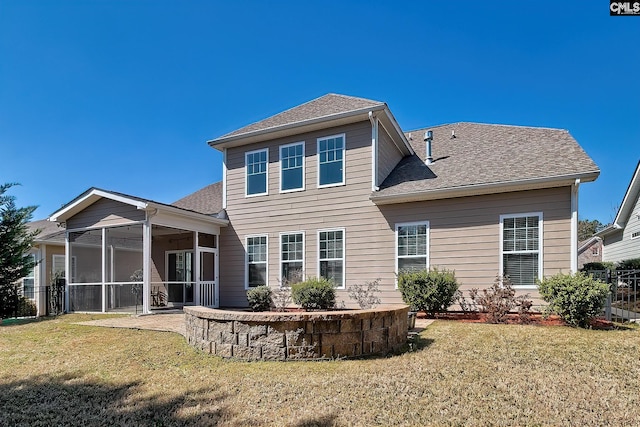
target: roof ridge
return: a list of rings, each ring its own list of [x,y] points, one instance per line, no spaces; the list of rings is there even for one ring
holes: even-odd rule
[[[559,131],[570,132],[566,129],[562,128],[557,128],[541,126],[537,126],[517,125],[509,124],[491,123],[479,122],[462,121],[458,122],[455,122],[439,124],[438,125],[422,127],[411,130],[404,131],[404,133],[414,132],[422,130],[435,128],[447,126],[467,124],[474,125],[490,126],[511,127],[515,128],[536,129],[542,129]]]

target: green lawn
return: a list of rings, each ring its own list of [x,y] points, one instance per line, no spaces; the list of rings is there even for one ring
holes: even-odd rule
[[[284,425],[288,426],[385,425],[640,425],[640,330],[595,331],[558,327],[477,324],[437,321],[421,334],[420,350],[398,356],[366,360],[326,362],[236,362],[205,355],[188,346],[183,337],[170,333],[79,326],[72,323],[104,316],[68,315],[52,320],[0,325],[0,426],[101,425]]]

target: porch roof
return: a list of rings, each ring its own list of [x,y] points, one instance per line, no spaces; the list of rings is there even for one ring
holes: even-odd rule
[[[85,209],[100,199],[105,198],[133,206],[140,210],[146,211],[154,214],[159,213],[165,213],[220,226],[224,226],[228,225],[228,220],[214,216],[179,207],[125,194],[92,187],[58,210],[51,214],[48,220],[54,222],[64,222]]]

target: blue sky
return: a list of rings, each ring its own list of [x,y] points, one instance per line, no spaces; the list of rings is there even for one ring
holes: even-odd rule
[[[580,217],[609,222],[622,198],[640,156],[640,56],[637,45],[640,35],[640,17],[609,17],[608,1],[452,2],[327,1],[323,2],[105,1],[0,0],[0,182],[20,182],[22,186],[12,190],[20,205],[39,205],[34,218],[43,218],[90,187],[94,186],[169,203],[221,178],[221,154],[207,146],[205,141],[329,92],[386,101],[404,130],[463,121],[567,128],[602,170],[598,181],[580,186]]]

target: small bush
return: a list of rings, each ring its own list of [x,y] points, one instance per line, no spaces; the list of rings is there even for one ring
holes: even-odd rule
[[[640,269],[640,258],[635,258],[633,259],[629,259],[623,260],[617,263],[616,269],[619,270],[635,270]]]
[[[23,296],[21,296],[18,301],[16,315],[16,317],[31,317],[37,315],[37,307],[33,301]]]
[[[272,291],[270,287],[264,285],[247,290],[247,297],[250,307],[252,311],[269,311],[271,306],[271,301]]]
[[[281,286],[273,291],[272,296],[272,300],[275,307],[276,311],[280,312],[284,312],[286,309],[292,302],[291,291],[290,287]]]
[[[361,309],[370,309],[381,303],[381,301],[378,295],[380,293],[379,284],[380,279],[377,279],[371,282],[367,282],[363,285],[358,284],[350,286],[348,290],[348,297],[355,300]]]
[[[541,296],[549,305],[546,311],[558,314],[567,324],[580,327],[587,327],[592,319],[599,315],[602,311],[609,291],[609,285],[593,278],[582,272],[574,274],[559,274],[543,280],[537,285]]]
[[[511,281],[508,277],[497,276],[492,286],[486,289],[481,292],[476,288],[470,290],[470,297],[474,306],[480,305],[481,311],[487,313],[487,321],[490,323],[506,323],[508,314],[513,311],[517,310],[520,323],[530,323],[530,310],[532,306],[532,302],[527,294],[516,297],[516,292]]]
[[[329,309],[335,306],[336,299],[334,283],[324,278],[319,278],[311,277],[305,281],[291,286],[291,295],[294,302],[306,310],[313,309]]]
[[[615,269],[615,264],[612,262],[592,262],[588,263],[585,263],[582,268],[581,271],[587,272],[596,270],[605,270],[609,269],[611,270]]]
[[[424,311],[429,314],[432,314],[445,311],[453,304],[459,285],[456,280],[454,272],[444,269],[439,271],[436,267],[428,270],[408,271],[401,272],[398,276],[398,288],[401,292],[403,301],[411,306],[412,310],[419,311]]]

